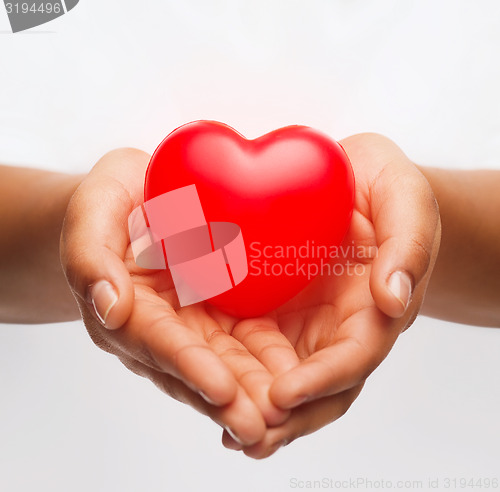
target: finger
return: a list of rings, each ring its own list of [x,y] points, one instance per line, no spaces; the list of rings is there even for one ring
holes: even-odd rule
[[[241,387],[238,387],[238,391],[235,399],[229,404],[222,407],[211,407],[208,415],[231,435],[234,440],[242,445],[251,445],[262,439],[265,434],[266,428],[266,424],[262,415],[257,406]]]
[[[336,394],[353,387],[365,380],[387,355],[401,330],[399,320],[392,320],[374,306],[362,310],[347,319],[338,329],[334,342],[330,345],[316,352],[305,360],[298,366],[286,373],[277,377],[270,389],[270,399],[277,406],[281,408],[294,408],[306,402],[327,396]]]
[[[312,433],[325,426],[337,420],[345,414],[360,393],[363,385],[361,384],[356,387],[338,394],[305,404],[293,410],[291,417],[281,426],[268,429],[263,439],[251,446],[240,446],[227,433],[223,433],[223,444],[229,449],[242,449],[247,456],[257,459],[267,458],[283,447],[289,444],[298,438]]]
[[[63,267],[71,288],[78,297],[84,300],[103,325],[110,329],[119,328],[126,320],[130,314],[133,298],[133,288],[129,273],[123,263],[129,240],[127,223],[129,214],[143,199],[142,185],[149,157],[146,153],[131,149],[121,149],[109,153],[100,160],[74,194],[68,206],[61,238],[61,258]]]
[[[430,187],[425,178],[414,173],[408,174],[400,174],[396,171],[386,170],[387,176],[380,177],[374,187],[372,206],[375,230],[378,246],[378,254],[373,263],[370,284],[373,297],[380,309],[390,316],[399,317],[405,313],[413,294],[434,263],[436,258],[440,239],[440,223],[437,205]]]
[[[212,350],[201,334],[190,328],[179,318],[171,306],[157,295],[155,291],[145,286],[135,286],[135,299],[130,316],[120,330],[108,331],[101,329],[108,340],[132,358],[160,372],[166,373],[182,381],[208,401],[216,405],[225,405],[234,400],[238,386],[234,376],[226,365]]]
[[[430,186],[423,176],[413,167],[410,172],[402,170],[399,166],[387,166],[374,184],[372,190],[372,215],[378,247],[378,254],[373,263],[370,284],[373,297],[379,308],[389,316],[400,317],[405,313],[413,294],[435,261],[439,244],[439,214],[436,202]]]
[[[243,449],[243,445],[241,444],[232,437],[231,436],[225,429],[222,434],[222,436],[221,441],[223,446],[228,449],[236,451],[239,451]]]
[[[215,422],[224,428],[233,441],[239,446],[252,445],[263,438],[266,428],[262,417],[258,409],[241,388],[232,402],[224,407],[213,406],[206,401],[198,394],[194,392],[181,381],[173,376],[157,371],[127,356],[123,356],[119,358],[125,366],[134,373],[151,380],[160,390],[177,400],[192,407],[199,412],[209,417]]]
[[[248,395],[255,403],[261,412],[267,425],[272,426],[281,424],[289,417],[289,411],[278,408],[269,400],[269,389],[274,379],[271,373],[235,338],[221,329],[215,321],[209,318],[204,323],[205,336],[211,348],[230,369],[238,382],[244,389]],[[197,316],[196,308],[182,310],[182,316],[186,323],[191,326],[195,325]]]
[[[377,134],[365,134],[351,137],[341,142],[354,165],[357,182],[357,198],[362,202],[368,201],[368,213],[374,225],[378,254],[374,260],[370,280],[370,286],[373,297],[377,305],[383,312],[392,317],[399,317],[404,314],[412,297],[435,260],[439,243],[440,225],[438,206],[429,183],[416,167],[399,148],[390,140]]]
[[[272,375],[276,376],[286,372],[299,364],[300,361],[294,348],[289,341],[280,331],[277,323],[270,318],[255,318],[241,321],[236,324],[231,332],[232,336],[240,342],[247,350],[269,370]]]

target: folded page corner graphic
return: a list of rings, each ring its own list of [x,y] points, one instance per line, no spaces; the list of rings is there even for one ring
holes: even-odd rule
[[[66,7],[66,11],[68,12],[74,8],[79,2],[79,0],[64,0],[65,2]]]
[[[186,306],[209,299],[229,290],[242,282],[249,272],[245,246],[240,227],[236,224],[227,222],[213,222],[207,223],[195,185],[191,185],[159,195],[132,211],[129,217],[129,233],[134,260],[138,266],[148,269],[169,269],[171,273],[177,295],[181,306]]]
[[[13,33],[21,32],[46,23],[60,17],[74,8],[79,2],[79,0],[30,0],[27,2],[18,2],[10,0],[4,0],[4,4],[6,9],[11,28]]]

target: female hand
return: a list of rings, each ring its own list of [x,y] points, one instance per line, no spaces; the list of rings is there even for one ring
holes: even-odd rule
[[[240,446],[224,432],[223,443],[231,449],[243,449],[247,455],[258,458],[269,456],[282,445],[311,432],[340,417],[357,397],[367,377],[386,357],[400,333],[412,324],[421,306],[438,251],[440,240],[440,218],[435,198],[427,181],[416,167],[392,141],[377,134],[360,134],[341,142],[352,163],[356,181],[355,206],[351,226],[331,274],[317,277],[306,289],[260,324],[257,332],[252,321],[240,321],[231,333],[276,376],[270,390],[271,401],[279,408],[292,410],[290,418],[281,425],[269,428],[261,441],[251,446]],[[293,352],[297,358],[297,364],[285,372],[279,361]],[[272,349],[264,350],[266,339],[272,333],[275,339],[278,332],[283,336]]]
[[[249,445],[262,440],[267,425],[277,425],[285,421],[290,412],[276,407],[269,401],[268,390],[273,380],[269,371],[230,334],[237,320],[202,303],[180,308],[170,274],[166,271],[143,270],[134,263],[127,224],[129,213],[143,202],[143,183],[149,156],[138,150],[122,149],[108,153],[99,161],[74,194],[67,209],[61,240],[61,261],[70,286],[77,300],[89,334],[100,348],[115,355],[132,371],[150,379],[169,395],[194,407],[220,424],[242,444]]]

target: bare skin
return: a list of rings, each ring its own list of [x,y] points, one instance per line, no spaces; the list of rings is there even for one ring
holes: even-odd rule
[[[340,258],[358,273],[318,277],[294,299],[263,319],[237,320],[204,303],[179,309],[171,278],[164,274],[139,269],[132,260],[127,230],[128,214],[142,202],[142,185],[149,155],[135,149],[122,149],[106,154],[86,177],[1,167],[0,268],[0,287],[0,320],[6,322],[39,322],[77,319],[77,303],[90,336],[99,347],[117,356],[131,371],[151,379],[161,390],[206,414],[224,428],[223,445],[259,459],[270,455],[280,447],[339,418],[355,400],[368,376],[384,360],[400,333],[410,326],[419,312],[452,321],[500,327],[500,304],[496,298],[500,288],[500,234],[498,227],[500,172],[474,171],[460,172],[416,167],[393,142],[376,134],[361,134],[341,142],[353,164],[356,180],[355,214],[345,244],[359,245],[373,254]],[[44,278],[44,289],[34,280]],[[39,245],[34,255],[30,243]]]
[[[76,304],[65,280],[59,257],[59,240],[68,202],[83,177],[31,169],[0,166],[0,321],[16,323],[39,323],[63,320],[77,319],[79,315]]]
[[[432,185],[439,204],[443,227],[443,233],[440,255],[432,276],[422,313],[434,317],[456,322],[480,326],[500,327],[500,321],[500,172],[492,170],[462,171],[449,171],[433,168],[421,168],[423,173]]]

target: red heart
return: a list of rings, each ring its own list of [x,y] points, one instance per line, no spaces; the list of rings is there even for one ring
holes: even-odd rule
[[[284,303],[298,293],[313,279],[317,264],[318,272],[327,263],[331,252],[341,243],[348,228],[352,214],[354,191],[354,176],[347,156],[339,144],[322,133],[306,126],[291,126],[279,129],[253,140],[248,140],[227,125],[210,121],[197,121],[182,126],[168,135],[154,152],[147,170],[145,182],[145,201],[175,189],[195,184],[207,221],[233,222],[240,226],[245,244],[249,268],[248,276],[232,289],[212,298],[208,302],[231,314],[240,317],[252,317],[264,314]]]

